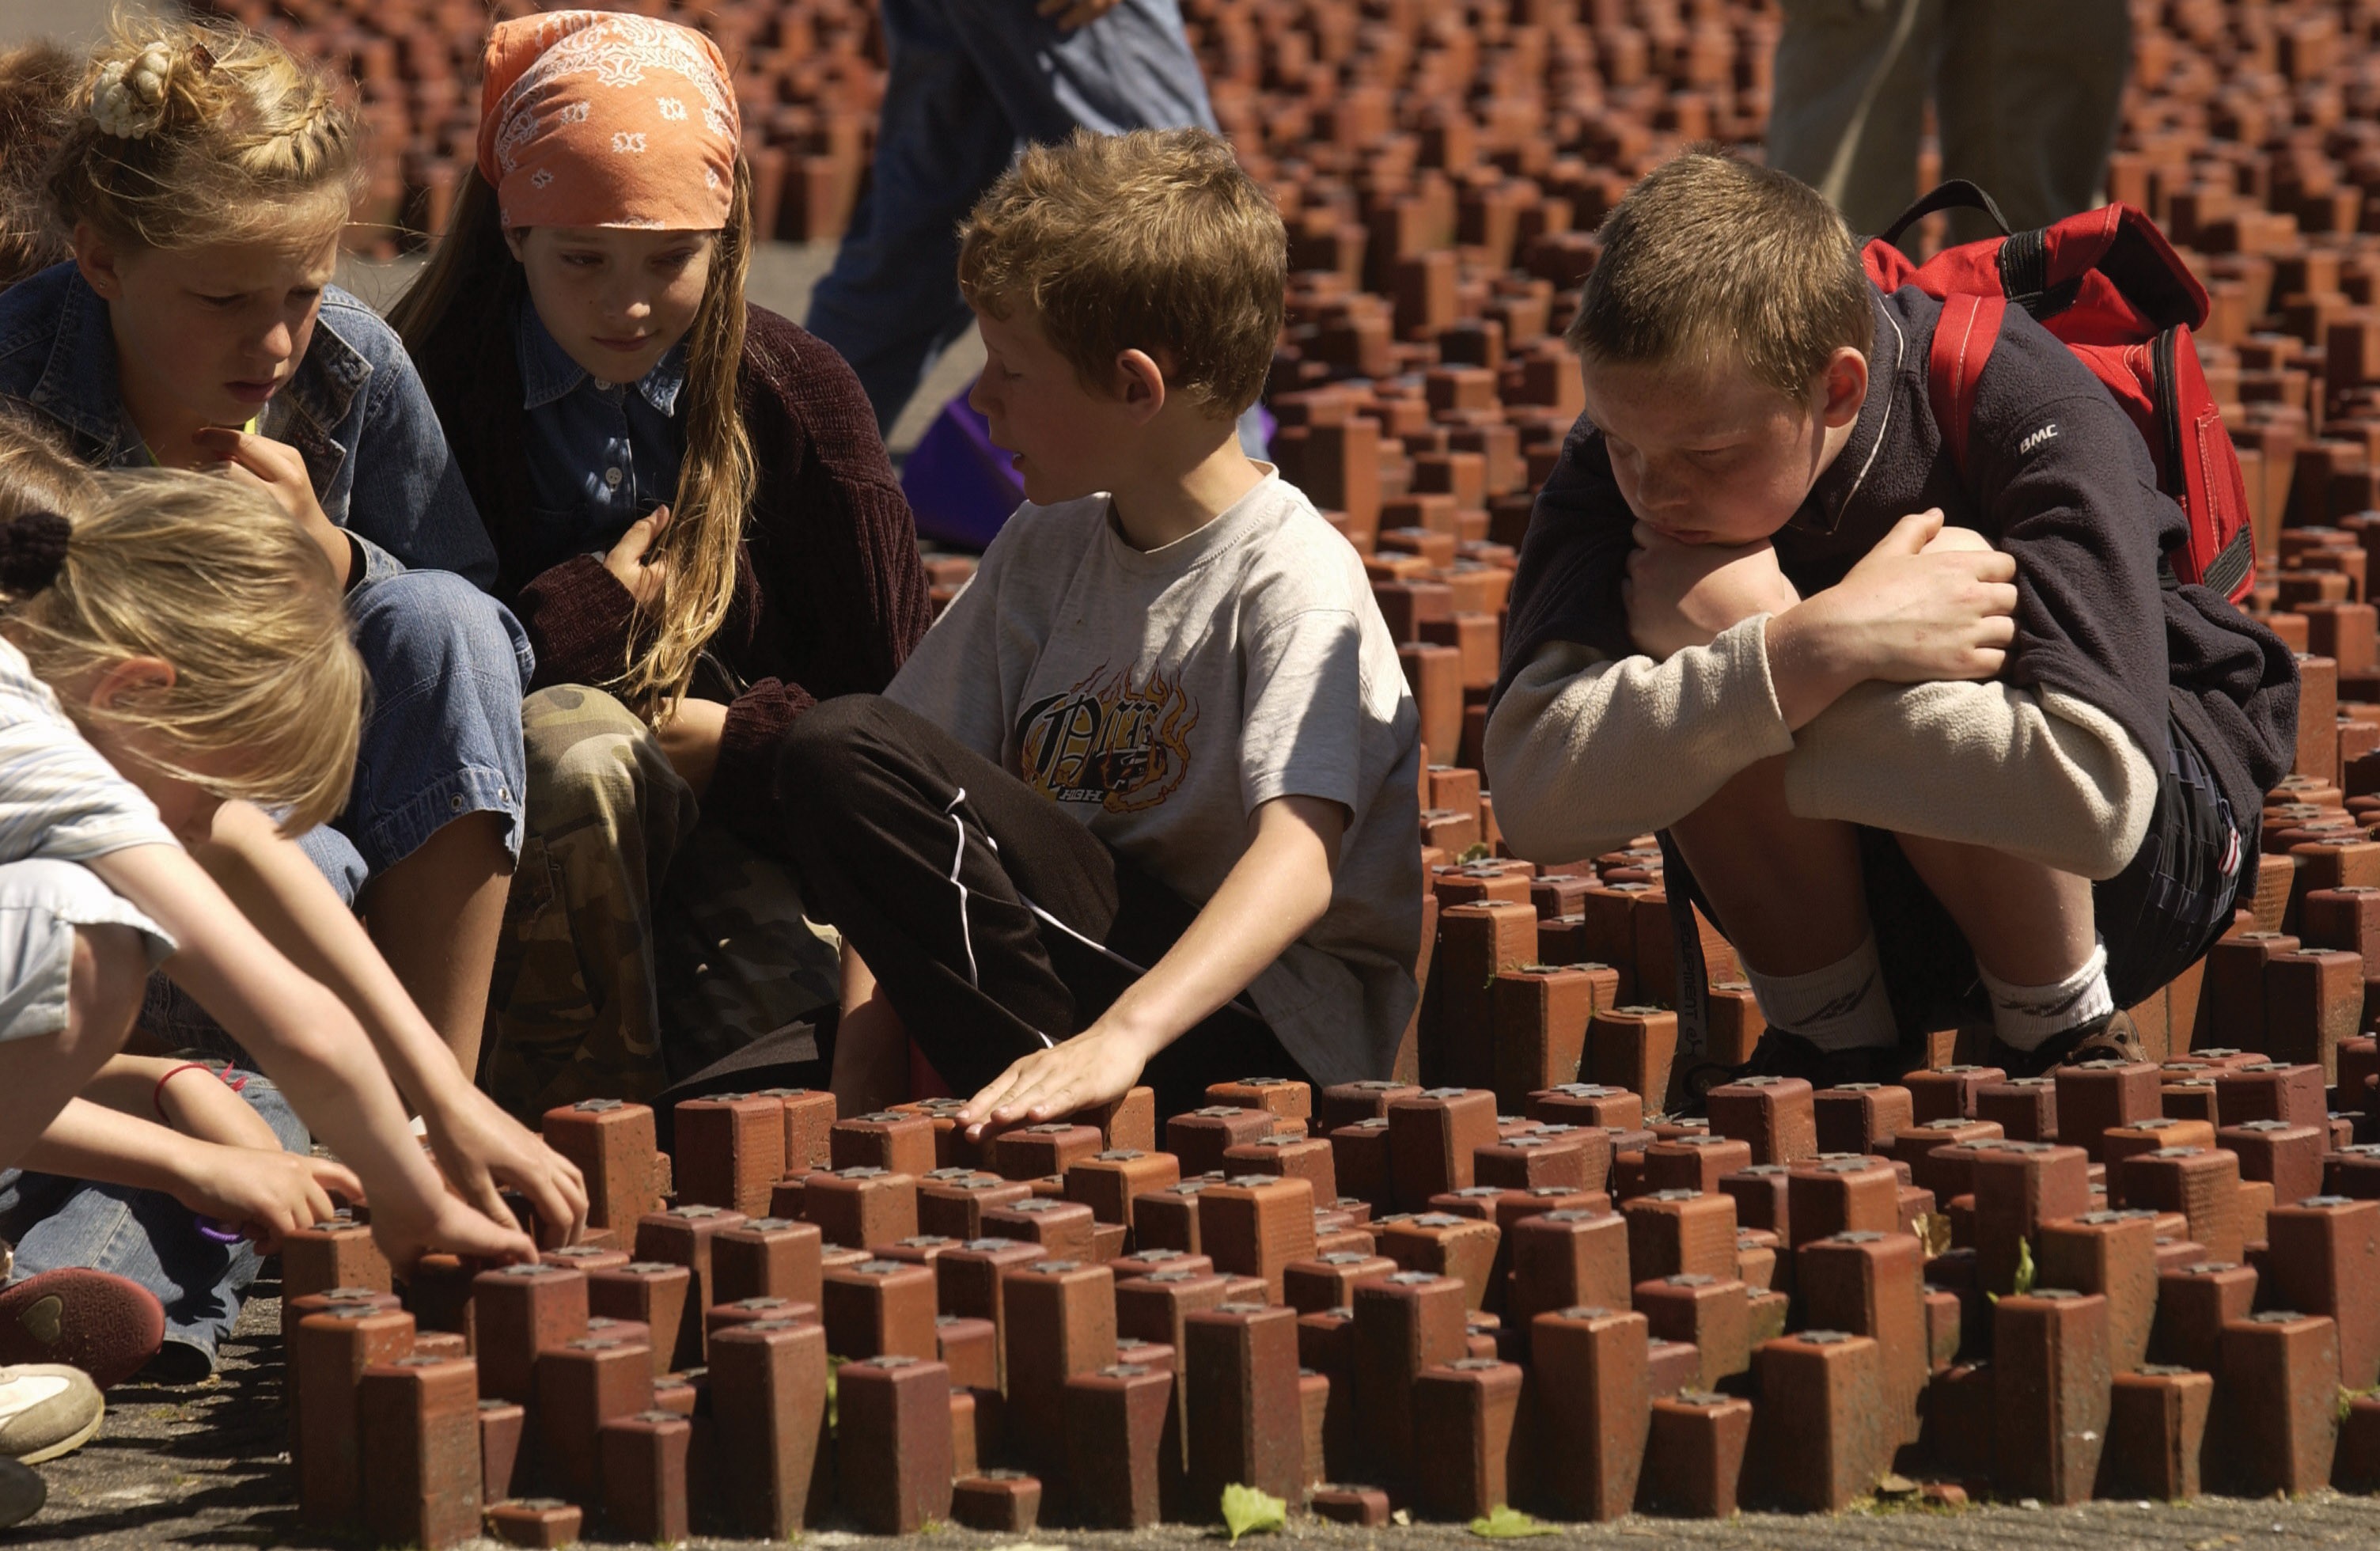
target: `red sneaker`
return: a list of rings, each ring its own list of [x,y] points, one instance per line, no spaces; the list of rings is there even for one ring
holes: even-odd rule
[[[103,1390],[133,1375],[158,1351],[164,1339],[164,1315],[157,1297],[126,1278],[82,1268],[67,1267],[40,1273],[0,1289],[0,1364],[62,1363],[82,1370]]]

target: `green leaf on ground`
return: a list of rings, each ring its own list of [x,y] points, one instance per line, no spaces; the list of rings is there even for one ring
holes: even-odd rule
[[[2014,1295],[2028,1296],[2034,1288],[2037,1272],[2028,1240],[2021,1238],[2019,1243],[2019,1254],[2012,1290]]]
[[[1261,1532],[1279,1532],[1286,1526],[1286,1505],[1284,1500],[1246,1485],[1234,1484],[1225,1487],[1221,1496],[1221,1512],[1232,1544],[1246,1533]]]
[[[1474,1519],[1468,1527],[1473,1534],[1488,1538],[1521,1538],[1557,1534],[1560,1533],[1557,1526],[1537,1521],[1529,1515],[1506,1505],[1500,1505],[1486,1516]]]

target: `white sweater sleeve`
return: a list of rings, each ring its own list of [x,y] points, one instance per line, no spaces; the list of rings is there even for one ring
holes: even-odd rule
[[[1732,625],[1706,648],[1688,648],[1658,663],[1641,654],[1614,660],[1581,644],[1556,641],[1540,649],[1507,689],[1490,718],[1485,742],[1485,761],[1499,826],[1514,854],[1548,863],[1594,856],[1691,814],[1742,769],[1794,747],[1770,681],[1765,644],[1766,614]]]
[[[2069,696],[1986,683],[1940,682],[1916,685],[1862,684],[1800,731],[1785,768],[1787,803],[1796,815],[1861,823],[1893,831],[1984,846],[2095,879],[2112,877],[2131,861],[2147,830],[2158,789],[2157,763],[2104,711]],[[1498,792],[1497,817],[1503,823],[1504,799]]]

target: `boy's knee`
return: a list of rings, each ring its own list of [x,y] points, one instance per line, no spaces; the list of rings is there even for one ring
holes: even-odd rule
[[[841,778],[883,745],[892,724],[903,712],[882,697],[864,694],[841,697],[816,704],[795,723],[780,750],[778,778],[780,791],[797,800],[805,794],[842,791]]]

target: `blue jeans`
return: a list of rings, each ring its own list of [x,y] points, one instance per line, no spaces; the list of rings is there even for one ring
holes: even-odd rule
[[[1062,141],[1077,126],[1110,134],[1143,127],[1217,127],[1201,72],[1187,42],[1178,0],[1124,0],[1104,18],[1067,33],[1035,13],[1035,0],[880,0],[890,65],[869,184],[831,271],[814,293],[806,325],[851,362],[883,429],[891,427],[943,350],[973,323],[956,284],[957,224],[1025,143]]]
[[[0,1238],[14,1242],[16,1278],[52,1269],[81,1267],[126,1277],[156,1295],[165,1310],[165,1340],[193,1349],[213,1368],[219,1341],[232,1331],[264,1258],[246,1241],[227,1245],[201,1234],[192,1209],[163,1193],[6,1169],[0,1171]],[[241,1095],[272,1129],[287,1151],[303,1151],[311,1145],[307,1131],[275,1086],[261,1074],[233,1072],[247,1079]]]
[[[522,628],[506,607],[455,574],[424,569],[358,584],[346,603],[371,687],[347,808],[331,823],[303,833],[298,842],[352,908],[371,878],[417,851],[443,826],[470,813],[493,812],[504,816],[508,854],[518,859],[527,776],[520,706],[534,668],[534,655]],[[205,1013],[161,975],[152,975],[142,1024],[173,1048],[188,1047],[248,1066],[247,1054]]]

